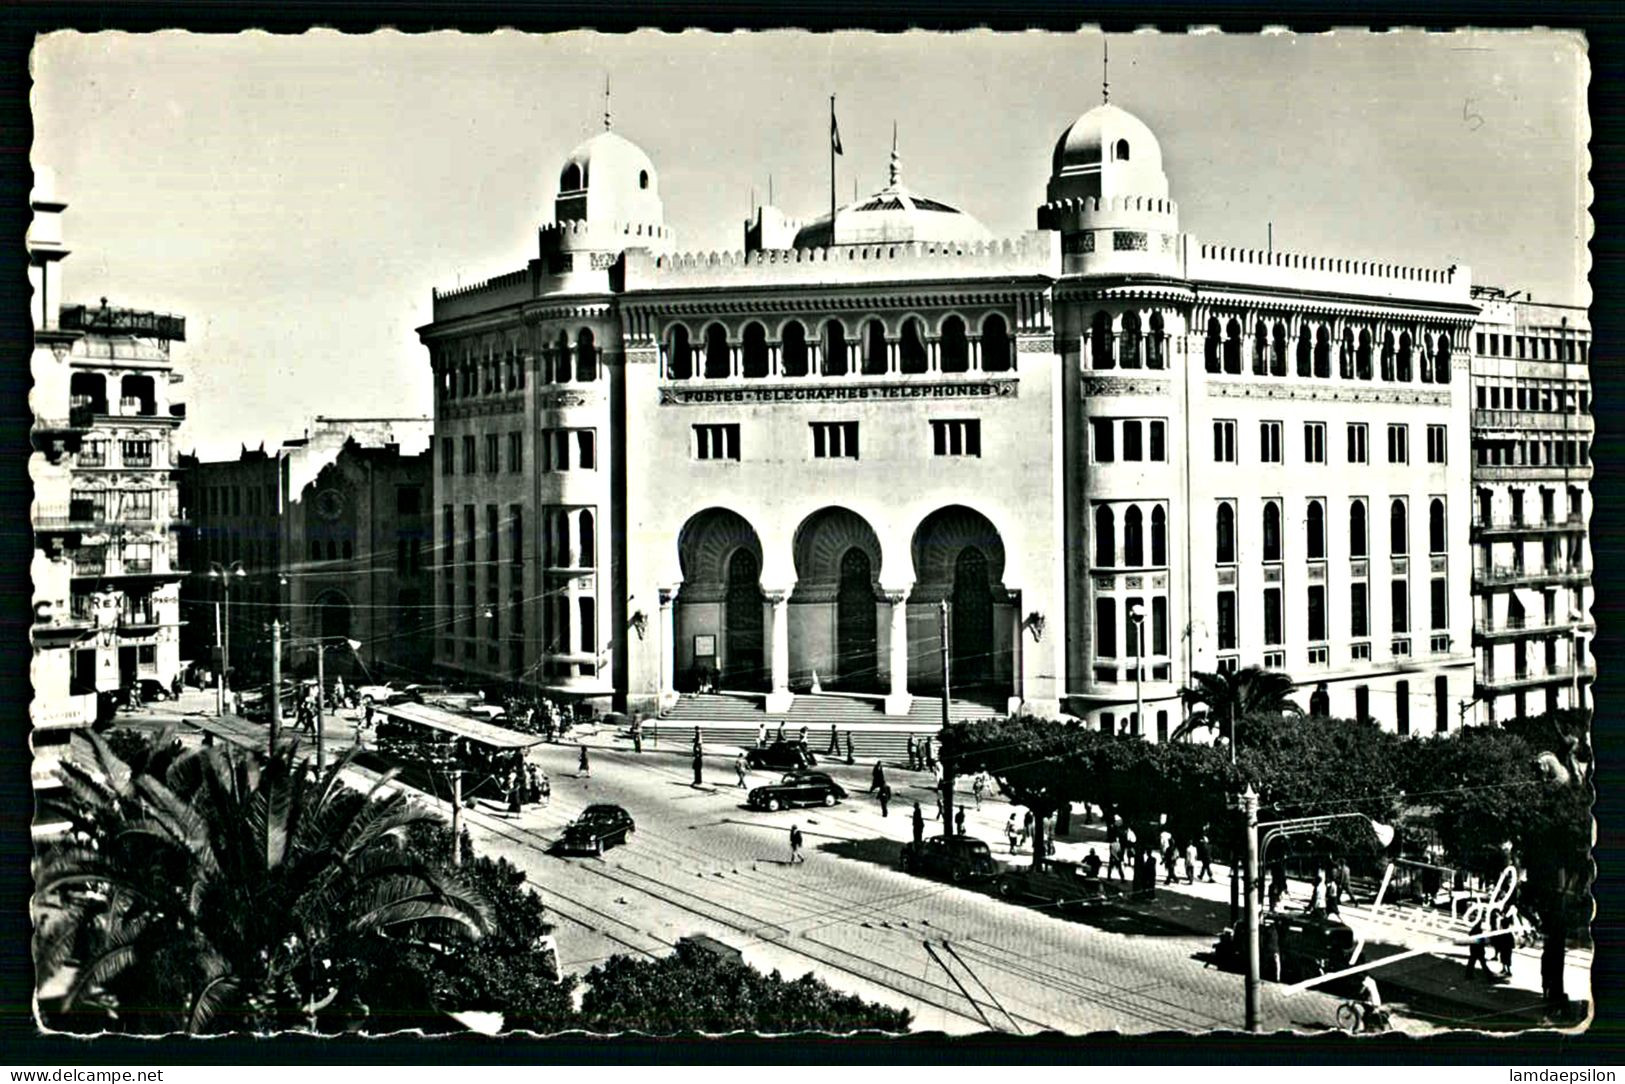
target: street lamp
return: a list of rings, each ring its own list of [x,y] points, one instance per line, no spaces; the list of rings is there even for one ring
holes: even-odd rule
[[[223,715],[229,684],[229,634],[230,630],[229,589],[234,579],[239,580],[245,579],[247,574],[241,561],[233,561],[228,568],[217,562],[211,562],[208,577],[221,581],[225,610],[224,629],[222,633],[221,606],[217,601],[215,605],[215,618],[217,645],[221,650],[221,662],[220,673],[217,677],[217,715]]]
[[[1143,733],[1144,717],[1142,682],[1143,674],[1143,661],[1145,652],[1144,629],[1144,605],[1137,599],[1128,605],[1127,614],[1133,626],[1136,646],[1135,668],[1136,712],[1134,719],[1134,732],[1137,737]]]

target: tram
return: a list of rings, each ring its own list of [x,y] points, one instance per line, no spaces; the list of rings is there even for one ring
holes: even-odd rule
[[[461,770],[464,799],[506,800],[506,780],[515,770],[524,776],[524,750],[542,742],[542,736],[525,734],[429,705],[409,703],[375,705],[377,750],[380,756],[409,775],[427,776],[431,790],[438,791],[453,771]],[[543,776],[544,793],[548,786]]]

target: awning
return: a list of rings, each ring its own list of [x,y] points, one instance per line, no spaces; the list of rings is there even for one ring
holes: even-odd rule
[[[539,735],[525,734],[430,706],[406,703],[394,705],[375,705],[374,711],[378,714],[425,726],[493,748],[504,749],[518,749],[540,744],[545,740]]]

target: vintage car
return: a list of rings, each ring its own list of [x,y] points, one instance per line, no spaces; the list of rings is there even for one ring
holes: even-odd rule
[[[1267,912],[1260,916],[1260,972],[1263,979],[1284,982],[1300,982],[1345,967],[1352,957],[1355,938],[1353,930],[1341,922],[1298,912]],[[1239,971],[1245,967],[1245,922],[1222,931],[1213,948],[1213,959],[1222,967]]]
[[[817,760],[804,743],[797,741],[776,741],[769,745],[751,748],[746,751],[746,762],[750,769],[788,771],[810,768],[817,765]]]
[[[1001,867],[985,842],[965,836],[938,836],[925,839],[918,844],[911,842],[904,845],[900,858],[901,868],[906,872],[931,876],[958,884],[990,881],[999,875]]]
[[[384,684],[371,684],[358,686],[354,691],[354,696],[357,703],[362,705],[371,704],[392,705],[406,702],[411,699],[406,691],[386,683]]]
[[[817,805],[832,806],[847,797],[847,792],[826,773],[809,771],[791,771],[778,782],[753,788],[749,793],[747,801],[752,808],[773,811],[797,805]]]
[[[1103,901],[1107,895],[1104,883],[1097,877],[1090,877],[1082,865],[1075,862],[1046,859],[1038,870],[1029,865],[1008,868],[1000,874],[995,884],[996,893],[1002,898],[1034,904],[1054,912],[1076,911]]]
[[[607,847],[616,843],[625,843],[635,830],[633,819],[622,807],[610,804],[595,804],[587,807],[576,820],[567,825],[556,847],[562,853],[583,853],[602,854]]]

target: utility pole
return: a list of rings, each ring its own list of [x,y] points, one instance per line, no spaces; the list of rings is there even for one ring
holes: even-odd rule
[[[942,684],[942,696],[941,719],[943,733],[947,730],[950,720],[951,672],[950,637],[950,603],[946,598],[939,602],[939,629]],[[943,779],[941,784],[944,815],[944,835],[954,836],[954,805],[953,776],[944,763]]]
[[[272,620],[271,687],[270,693],[271,707],[269,734],[269,752],[274,757],[282,723],[281,686],[281,624],[279,619]]]
[[[315,727],[316,767],[318,775],[323,771],[325,764],[325,748],[323,731],[324,719],[324,699],[325,691],[324,668],[326,644],[318,640],[316,647],[318,679],[315,713]]]
[[[222,643],[222,689],[229,689],[229,658],[230,636],[230,600],[229,589],[230,585],[229,574],[223,574],[221,578],[222,582],[222,593],[224,600],[225,619]],[[226,700],[222,692],[222,703]]]
[[[452,794],[451,841],[451,861],[454,866],[461,865],[460,846],[462,796],[462,768],[455,767],[451,770]]]
[[[1259,922],[1260,918],[1257,885],[1259,879],[1258,820],[1258,796],[1250,784],[1240,798],[1246,835],[1245,844],[1245,881],[1247,932],[1245,990],[1245,1028],[1250,1032],[1257,1032],[1259,1027],[1260,939]]]
[[[222,637],[221,606],[217,600],[214,604],[214,612],[216,639],[216,646],[222,649],[221,665],[216,675],[217,681],[217,716],[223,716],[225,703],[224,692],[224,653]]]
[[[1240,904],[1238,893],[1239,874],[1234,851],[1230,866],[1230,918],[1233,929],[1239,916]],[[1234,767],[1236,762],[1236,732],[1234,700],[1233,695],[1228,708],[1229,720],[1229,748],[1231,766]]]

